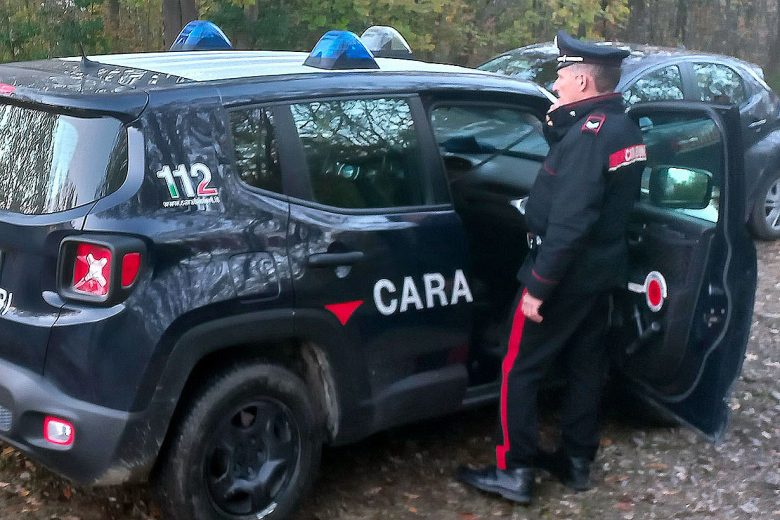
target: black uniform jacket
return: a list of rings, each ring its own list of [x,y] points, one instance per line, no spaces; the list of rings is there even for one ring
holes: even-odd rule
[[[545,132],[550,149],[532,188],[526,208],[526,220],[530,231],[542,238],[541,245],[530,253],[517,276],[531,295],[545,301],[555,294],[577,294],[603,292],[626,284],[628,258],[626,228],[628,216],[639,194],[641,177],[646,157],[641,133],[637,125],[626,115],[621,95],[617,93],[592,98],[560,107],[549,114]]]

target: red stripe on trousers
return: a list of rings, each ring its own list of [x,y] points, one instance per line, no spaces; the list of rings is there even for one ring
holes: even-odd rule
[[[509,373],[513,367],[519,354],[525,320],[525,316],[522,311],[522,299],[528,291],[524,290],[519,303],[515,309],[508,344],[508,351],[502,363],[502,381],[500,399],[500,417],[503,436],[503,444],[496,447],[496,456],[498,469],[503,470],[507,470],[506,461],[506,454],[510,449],[510,442],[508,428],[507,410],[508,390],[508,377]]]

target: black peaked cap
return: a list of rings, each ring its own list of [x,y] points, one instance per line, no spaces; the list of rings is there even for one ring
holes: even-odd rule
[[[608,45],[598,45],[594,43],[576,39],[561,29],[557,34],[555,39],[555,43],[559,50],[558,64],[558,68],[560,68],[577,63],[581,63],[619,67],[623,59],[631,54],[628,50],[623,49]]]

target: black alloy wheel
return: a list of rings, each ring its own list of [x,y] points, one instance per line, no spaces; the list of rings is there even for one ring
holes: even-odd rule
[[[179,423],[171,426],[173,433],[159,466],[156,482],[165,519],[181,520],[282,520],[290,518],[311,485],[319,464],[323,429],[317,422],[308,388],[298,376],[285,368],[257,362],[225,370],[206,382]]]
[[[268,510],[281,489],[289,482],[295,469],[300,450],[300,432],[288,407],[279,402],[267,398],[242,405],[226,416],[221,427],[214,432],[203,469],[211,499],[218,508],[231,515],[240,516]]]

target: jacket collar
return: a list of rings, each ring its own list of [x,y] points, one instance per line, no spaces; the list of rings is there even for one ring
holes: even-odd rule
[[[568,131],[571,127],[585,116],[599,109],[607,111],[618,111],[622,112],[625,108],[621,93],[610,93],[593,97],[568,104],[562,105],[547,115],[547,121],[545,127],[545,134],[549,142],[552,143],[559,141]]]

